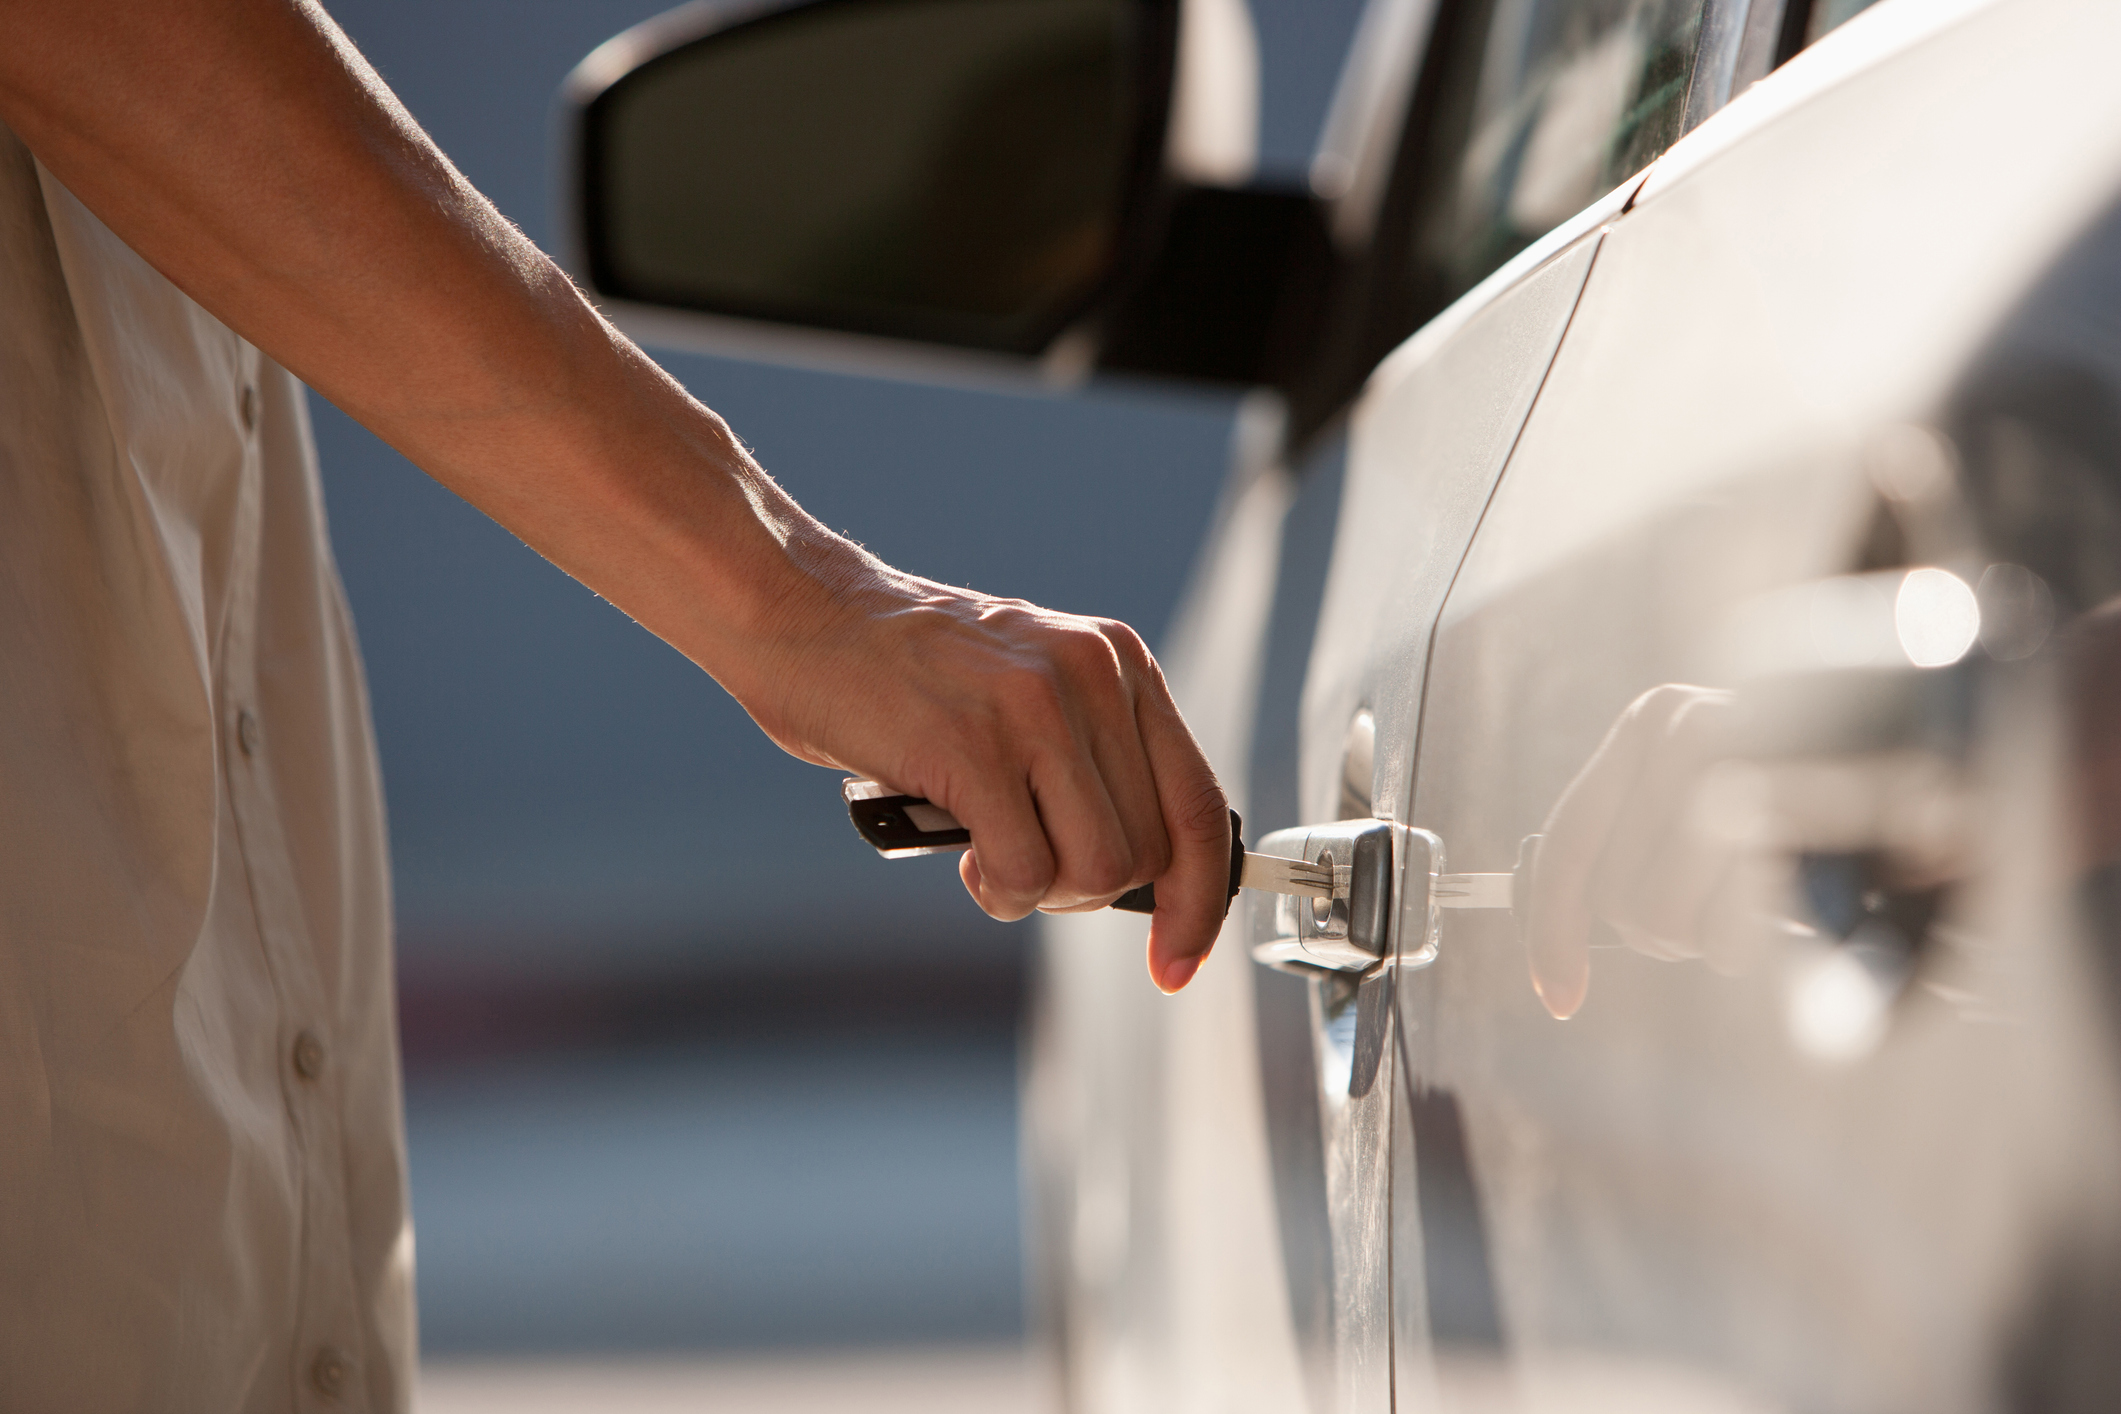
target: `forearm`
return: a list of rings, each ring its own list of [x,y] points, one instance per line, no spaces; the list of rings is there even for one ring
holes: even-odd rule
[[[976,842],[962,869],[973,894],[997,916],[1098,904],[1143,881],[1159,883],[1150,959],[1161,986],[1181,986],[1212,943],[1227,899],[1228,815],[1222,793],[1146,651],[1129,629],[930,583],[892,570],[812,521],[754,463],[724,424],[599,318],[562,274],[454,171],[320,10],[302,0],[0,1],[0,116],[118,236],[206,308],[435,476],[715,675],[786,750],[930,796],[966,823]]]
[[[726,681],[740,674],[815,573],[857,573],[858,558],[813,523],[753,464],[724,424],[599,318],[569,281],[455,172],[321,11],[280,0],[160,0],[155,4],[0,5],[0,114],[68,187],[174,283],[415,462]]]

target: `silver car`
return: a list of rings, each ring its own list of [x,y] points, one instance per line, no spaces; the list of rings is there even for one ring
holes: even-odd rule
[[[2084,0],[1372,0],[1306,188],[1254,184],[1247,17],[1233,0],[775,0],[693,5],[607,43],[569,82],[578,269],[623,324],[648,339],[915,376],[1075,383],[1092,376],[1189,379],[1250,388],[1222,501],[1163,661],[1258,850],[1332,865],[1332,899],[1244,895],[1194,986],[1167,1000],[1142,977],[1140,920],[1117,912],[1046,920],[1025,1088],[1038,1306],[1065,1407],[1079,1411],[1975,1411],[2121,1408],[2121,331],[2121,5]]]

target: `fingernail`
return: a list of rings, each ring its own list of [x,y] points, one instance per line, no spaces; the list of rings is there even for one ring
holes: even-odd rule
[[[1167,965],[1156,984],[1167,995],[1176,993],[1185,987],[1194,977],[1202,963],[1202,957],[1178,957]]]
[[[1564,1021],[1571,1019],[1580,1008],[1587,992],[1587,977],[1576,981],[1573,985],[1546,982],[1535,972],[1532,979],[1535,991],[1545,1008],[1554,1019]]]

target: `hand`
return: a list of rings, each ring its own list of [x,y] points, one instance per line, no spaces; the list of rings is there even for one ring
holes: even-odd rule
[[[1636,950],[1668,960],[1702,955],[1705,930],[1725,911],[1711,908],[1725,889],[1741,850],[1727,835],[1702,828],[1696,805],[1699,787],[1710,768],[1723,758],[1734,704],[1730,693],[1671,683],[1646,692],[1626,709],[1548,815],[1535,858],[1523,929],[1535,989],[1552,1015],[1565,1019],[1580,1009],[1588,989],[1593,924],[1603,923]]]
[[[1186,985],[1213,944],[1226,910],[1229,845],[1228,801],[1174,704],[1155,660],[1130,628],[1115,621],[1070,615],[946,586],[895,571],[836,537],[805,536],[792,558],[811,567],[812,593],[790,595],[790,610],[756,646],[758,670],[719,674],[776,743],[803,759],[855,772],[938,803],[965,824],[976,842],[960,863],[966,888],[996,918],[1102,908],[1130,888],[1153,881],[1158,894],[1148,953],[1152,978],[1167,993]]]

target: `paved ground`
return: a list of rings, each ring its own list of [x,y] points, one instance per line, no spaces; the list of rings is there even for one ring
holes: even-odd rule
[[[662,1414],[708,1410],[718,1414],[1044,1414],[1023,1356],[1005,1346],[770,1357],[612,1361],[431,1362],[423,1372],[418,1410],[426,1414]]]
[[[407,1088],[423,1349],[428,1358],[583,1358],[1010,1343],[1022,1337],[1014,1047],[1008,1038],[942,1035],[923,1040],[758,1039],[711,1048],[523,1061],[413,1078]]]

